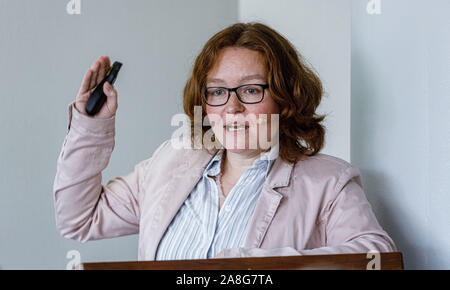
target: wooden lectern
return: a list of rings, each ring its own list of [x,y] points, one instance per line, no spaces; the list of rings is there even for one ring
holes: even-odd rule
[[[163,261],[116,262],[84,263],[78,265],[77,269],[86,270],[304,270],[308,269],[321,270],[341,269],[346,270],[359,270],[374,269],[378,262],[380,270],[403,270],[403,264],[402,254],[398,252],[390,253],[379,253],[379,261],[375,261],[377,255],[367,254],[347,254],[325,255],[290,256],[276,257],[229,258],[217,259],[187,260]]]

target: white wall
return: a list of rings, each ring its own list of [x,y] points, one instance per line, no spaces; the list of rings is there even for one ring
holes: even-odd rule
[[[366,193],[381,223],[391,235],[404,255],[406,269],[450,269],[450,38],[450,0],[423,1],[417,0],[382,1],[381,15],[368,15],[366,11],[366,1],[353,0],[352,5],[352,116],[351,161],[361,169]]]
[[[365,192],[380,223],[394,239],[399,249],[404,255],[406,269],[422,269],[450,268],[450,68],[450,2],[446,0],[437,0],[432,3],[421,0],[381,1],[382,13],[378,15],[368,15],[366,8],[368,0],[298,0],[239,0],[239,19],[244,22],[260,21],[273,27],[289,39],[317,70],[325,85],[327,95],[319,111],[334,113],[325,123],[328,128],[327,145],[323,151],[351,162],[361,170]]]
[[[322,152],[339,157],[350,162],[350,18],[351,8],[349,0],[269,0],[240,0],[239,5],[239,20],[243,22],[258,21],[269,25],[290,40],[317,72],[323,83],[326,94],[319,108],[319,113],[329,113],[324,123],[327,129],[326,134],[326,143]]]

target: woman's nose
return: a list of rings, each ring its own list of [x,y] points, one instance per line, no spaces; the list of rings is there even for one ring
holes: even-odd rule
[[[237,113],[242,112],[246,109],[245,108],[244,104],[240,102],[236,94],[236,92],[231,92],[230,95],[230,97],[226,105],[226,113],[233,114]]]

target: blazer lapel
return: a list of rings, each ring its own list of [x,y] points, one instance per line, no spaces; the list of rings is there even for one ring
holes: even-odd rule
[[[184,161],[181,165],[174,169],[173,176],[166,186],[162,195],[163,197],[160,201],[153,215],[150,226],[150,230],[153,236],[146,252],[146,258],[149,259],[154,260],[159,243],[168,227],[178,211],[194,188],[201,177],[206,166],[213,156],[202,150],[185,150],[183,158]]]
[[[265,181],[254,211],[244,245],[247,248],[256,248],[260,247],[269,226],[276,212],[283,197],[282,193],[279,192],[278,189],[288,186],[292,171],[293,165],[284,161],[279,157],[278,157]]]
[[[150,221],[149,229],[152,234],[152,238],[148,240],[146,249],[145,258],[149,260],[154,260],[159,243],[168,227],[178,211],[194,188],[201,177],[207,165],[213,156],[202,150],[186,150],[183,155],[183,161],[178,167],[174,169],[173,176],[165,188],[162,194],[163,198],[159,201]],[[278,190],[281,188],[288,186],[292,170],[293,165],[285,162],[279,157],[278,157],[268,175],[263,187],[252,217],[250,227],[245,240],[244,247],[260,247],[269,226],[278,208],[283,196]]]

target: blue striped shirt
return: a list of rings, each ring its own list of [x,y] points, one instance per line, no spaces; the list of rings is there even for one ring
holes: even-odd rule
[[[218,177],[221,169],[221,164],[224,151],[223,146],[207,165],[201,178],[172,221],[159,244],[156,255],[156,260],[202,259],[213,258],[224,249],[242,247],[246,237],[251,218],[263,185],[269,171],[278,153],[278,148],[274,147],[256,159],[251,167],[246,169],[236,184],[225,198],[212,176]],[[219,203],[221,197],[225,199],[219,211]]]

